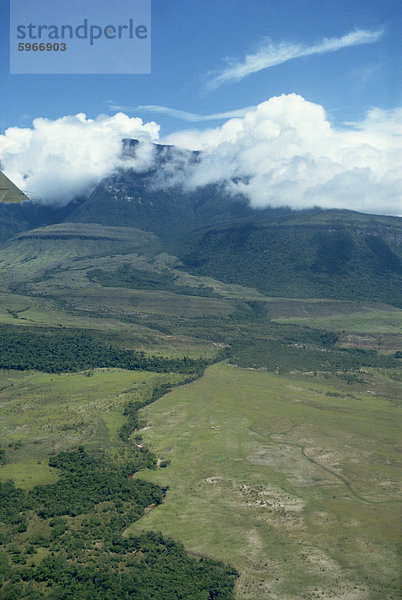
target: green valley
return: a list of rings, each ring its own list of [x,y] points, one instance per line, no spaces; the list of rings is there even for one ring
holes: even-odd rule
[[[271,209],[256,211],[214,185],[194,191],[152,189],[149,179],[158,175],[127,170],[103,181],[93,194],[61,209],[29,211],[27,207],[2,207],[0,266],[0,590],[1,599],[98,600],[303,600],[397,600],[397,550],[401,476],[398,450],[401,386],[401,220],[342,211]]]

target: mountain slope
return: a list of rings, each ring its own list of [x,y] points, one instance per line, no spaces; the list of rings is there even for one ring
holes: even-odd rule
[[[164,240],[174,241],[193,230],[222,223],[235,222],[246,217],[252,217],[257,213],[250,206],[246,198],[242,196],[233,196],[226,191],[222,185],[208,185],[195,189],[187,189],[178,184],[173,185],[176,176],[183,179],[183,172],[199,161],[199,153],[179,149],[172,146],[154,145],[155,160],[153,166],[146,171],[138,172],[132,169],[121,170],[101,182],[88,199],[69,216],[68,221],[98,223],[103,225],[122,226],[129,226],[153,232]],[[139,143],[134,140],[124,140],[123,154],[129,157],[134,156]],[[269,209],[258,212],[268,217],[289,214],[290,210],[286,208]]]
[[[62,222],[67,219],[69,214],[77,209],[77,208],[84,199],[76,199],[65,206],[61,207],[45,205],[32,201],[23,202],[19,204],[4,203],[0,203],[0,244],[5,242],[16,234],[22,232],[35,228]]]
[[[154,234],[127,227],[105,227],[97,224],[83,223],[63,223],[26,231],[19,234],[6,242],[0,253],[0,270],[3,281],[26,280],[37,279],[48,275],[50,270],[61,269],[78,268],[80,259],[88,259],[91,264],[99,257],[118,256],[117,261],[124,260],[126,255],[133,252],[148,253],[152,254],[161,248],[161,244]]]
[[[169,184],[180,171],[199,160],[199,153],[179,150],[170,146],[155,146],[155,160],[151,169],[140,173],[130,169],[120,171],[102,181],[88,198],[58,209],[30,204],[0,207],[3,237],[25,231],[9,242],[3,252],[3,264],[11,265],[20,253],[24,260],[49,263],[77,258],[138,251],[145,241],[158,246],[158,252],[164,251],[179,258],[188,272],[254,288],[269,296],[297,298],[326,298],[379,301],[402,306],[402,227],[400,218],[361,214],[349,211],[316,209],[293,211],[288,208],[254,210],[244,197],[230,195],[221,185],[210,185],[191,190]],[[135,155],[138,144],[135,140],[125,140],[123,151],[128,157]],[[29,229],[39,226],[43,228],[30,234]],[[65,222],[63,226],[42,227]],[[110,241],[111,227],[115,230]]]
[[[247,220],[242,223],[212,228],[194,233],[187,240],[187,246],[182,244],[179,254],[187,270],[194,273],[211,276],[229,283],[234,282],[253,287],[266,294],[274,296],[311,298],[316,297],[363,300],[376,300],[402,306],[402,231],[400,219],[365,215],[343,211],[302,211],[273,222],[258,223],[257,219]]]
[[[153,187],[153,174],[140,175],[132,171],[125,171],[107,178],[96,189],[87,201],[69,217],[69,221],[98,223],[103,225],[122,226],[129,226],[153,232],[164,239],[172,240],[200,227],[221,223],[252,215],[253,211],[243,199],[236,200],[217,186],[207,186],[191,192],[186,192],[179,188],[170,188],[162,189]]]

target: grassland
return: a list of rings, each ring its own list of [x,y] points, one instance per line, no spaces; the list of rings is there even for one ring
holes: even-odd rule
[[[13,479],[18,486],[28,490],[37,484],[54,483],[56,471],[48,468],[48,455],[75,448],[81,444],[94,448],[107,448],[113,451],[121,445],[118,436],[118,431],[124,421],[123,408],[128,401],[141,399],[150,394],[154,385],[167,381],[180,381],[181,375],[163,375],[152,373],[126,371],[121,369],[98,369],[88,372],[56,375],[36,372],[0,371],[0,446],[6,449],[6,464],[0,467],[0,480]]]
[[[228,562],[240,571],[237,600],[392,600],[397,598],[398,483],[400,476],[397,450],[400,382],[393,369],[356,369],[353,374],[312,372],[303,366],[298,374],[277,374],[255,369],[240,369],[223,363],[209,367],[202,379],[175,390],[141,411],[147,426],[138,433],[160,459],[171,460],[170,466],[136,475],[170,488],[164,503],[127,529],[126,536],[144,530],[159,530],[184,543],[187,550]],[[109,240],[110,247],[76,230],[75,248],[65,252],[63,238],[47,240],[21,236],[18,250],[12,244],[3,252],[0,323],[27,327],[88,330],[98,339],[120,347],[173,357],[213,357],[237,341],[284,339],[295,352],[318,342],[307,329],[287,327],[290,323],[338,332],[337,345],[378,349],[390,353],[400,348],[401,312],[385,304],[364,302],[268,298],[253,289],[187,274],[168,254],[141,254],[127,236],[125,249]],[[53,484],[58,472],[48,467],[48,455],[75,448],[102,449],[124,461],[119,434],[126,402],[146,399],[155,385],[180,382],[182,376],[97,368],[86,372],[57,375],[36,372],[0,371],[0,445],[6,452],[6,464],[0,466],[0,481],[10,479],[27,491],[37,484]],[[150,272],[174,271],[178,285],[211,286],[220,298],[180,295],[172,292],[101,287],[87,276],[94,267],[113,271],[122,263]],[[152,245],[154,240],[138,238],[138,244]]]
[[[292,301],[286,300],[281,315],[277,304],[271,301],[266,303],[266,313],[271,316],[274,322],[285,324],[292,324],[320,328],[331,331],[336,331],[339,335],[338,345],[344,347],[354,347],[377,350],[391,353],[399,350],[401,346],[402,324],[402,310],[385,304],[324,301],[311,302],[299,300]]]
[[[206,554],[233,564],[242,573],[236,590],[239,600],[313,598],[360,600],[398,598],[397,553],[399,504],[398,499],[398,420],[400,413],[395,401],[400,391],[398,380],[383,374],[363,373],[352,386],[339,378],[287,377],[220,364],[209,368],[201,380],[175,390],[141,412],[148,425],[141,433],[154,452],[172,462],[168,469],[138,474],[147,480],[170,486],[166,502],[129,528],[126,535],[143,530],[159,530],[180,540],[195,554]]]
[[[56,327],[72,329],[89,330],[108,337],[109,341],[117,345],[131,348],[169,357],[180,357],[186,355],[192,358],[211,357],[216,355],[217,349],[212,341],[181,334],[177,335],[166,334],[151,326],[143,319],[143,324],[140,317],[133,322],[128,322],[131,314],[128,309],[122,310],[124,298],[120,298],[115,310],[109,310],[99,294],[97,305],[93,299],[92,309],[79,302],[80,298],[77,294],[73,305],[64,303],[61,307],[58,297],[44,297],[38,296],[30,297],[25,295],[6,293],[0,293],[0,324],[17,325],[24,327],[36,327],[41,328]],[[87,297],[85,288],[81,296]],[[119,298],[116,290],[114,298]]]
[[[349,314],[318,317],[296,317],[285,319],[275,319],[279,322],[300,324],[328,329],[337,331],[344,330],[353,332],[382,333],[402,333],[402,311],[391,307],[384,307],[384,309],[373,308],[369,311],[353,311]]]
[[[171,385],[182,381],[180,376],[128,372],[115,369],[92,371],[54,379],[46,375],[1,372],[2,409],[1,440],[7,442],[6,452],[1,448],[0,460],[7,463],[0,469],[0,596],[4,600],[56,598],[96,598],[100,600],[126,598],[192,598],[199,600],[217,595],[223,599],[231,600],[237,573],[233,568],[210,560],[200,561],[188,556],[182,546],[157,534],[148,534],[127,541],[120,535],[126,527],[164,499],[161,488],[134,478],[133,473],[145,468],[158,468],[157,458],[135,439],[129,440],[130,432],[139,425],[135,413],[137,404],[149,401]]]

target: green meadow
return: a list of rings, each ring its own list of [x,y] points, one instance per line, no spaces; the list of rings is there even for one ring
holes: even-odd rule
[[[75,303],[60,307],[57,298],[37,297],[31,297],[7,293],[0,293],[0,325],[17,325],[22,327],[55,328],[69,328],[96,332],[115,344],[169,357],[180,357],[186,355],[196,359],[202,356],[211,357],[216,355],[216,346],[210,340],[198,338],[183,334],[178,335],[167,333],[155,327],[153,322],[148,323],[142,314],[138,317],[139,313],[133,309],[131,313],[127,309],[122,314],[125,298],[119,296],[117,289],[114,293],[115,300],[119,302],[114,310],[108,309],[99,294],[97,303],[84,289],[86,304],[82,304],[82,296],[75,295]],[[175,304],[175,295],[172,294],[171,302]],[[134,322],[129,322],[134,314]],[[159,298],[158,302],[163,303]]]
[[[366,599],[390,600],[398,598],[398,517],[400,513],[400,478],[398,450],[400,411],[394,400],[401,394],[397,374],[361,373],[352,385],[335,375],[326,377],[284,376],[219,364],[208,368],[203,378],[173,391],[141,411],[146,426],[140,433],[154,452],[171,463],[166,469],[138,473],[138,477],[169,487],[165,502],[128,528],[126,536],[145,530],[158,530],[179,540],[195,555],[209,555],[234,565],[241,573],[236,592],[239,599],[291,598]]]
[[[57,477],[55,470],[48,467],[48,456],[65,450],[71,450],[82,444],[94,449],[105,448],[113,451],[121,445],[117,432],[124,422],[123,407],[131,400],[141,400],[149,395],[156,384],[168,381],[180,381],[181,376],[129,371],[118,369],[97,369],[93,371],[68,374],[49,374],[32,371],[0,371],[0,445],[6,452],[6,464],[0,466],[0,480],[12,479],[20,488],[29,489],[38,484],[53,483]]]
[[[352,332],[383,333],[402,333],[402,315],[400,310],[390,307],[382,309],[374,309],[366,311],[358,311],[347,314],[318,317],[314,318],[310,317],[296,317],[283,319],[279,318],[274,320],[285,323],[292,323],[340,331],[344,330]]]
[[[112,230],[107,248],[89,232],[84,241],[85,227],[78,230],[69,250],[62,239],[49,240],[46,252],[39,252],[36,237],[20,236],[21,252],[11,244],[3,249],[1,269],[0,326],[57,337],[85,332],[98,343],[164,357],[230,361],[212,364],[198,380],[176,388],[139,411],[139,429],[133,432],[124,412],[129,402],[145,404],[161,386],[183,383],[186,375],[95,367],[78,373],[51,374],[32,370],[0,370],[0,482],[10,480],[27,492],[39,484],[61,483],[59,470],[49,467],[49,456],[83,447],[93,457],[103,454],[120,467],[147,448],[155,454],[154,470],[142,468],[134,477],[169,489],[160,506],[149,505],[140,519],[129,518],[123,528],[126,539],[142,532],[158,531],[180,542],[195,557],[210,557],[238,569],[235,600],[396,600],[398,596],[398,546],[400,515],[400,460],[399,449],[401,378],[396,369],[401,332],[401,311],[387,304],[346,300],[270,298],[255,290],[188,273],[178,266],[177,259],[159,251],[152,236],[122,239]],[[143,283],[156,277],[169,282],[169,289],[136,289],[129,287],[102,287],[92,276],[95,268],[115,277],[126,263]],[[48,522],[33,516],[26,533],[18,532],[16,544],[26,553],[29,536],[52,530]],[[80,531],[82,516],[66,517],[74,535]],[[38,540],[35,557],[37,563],[51,551]],[[343,373],[335,360],[343,353],[348,359]],[[180,292],[180,287],[194,286],[194,295]],[[105,551],[106,560],[118,561],[113,552]],[[77,554],[80,559],[95,550],[88,548]],[[96,517],[104,510],[101,503],[93,510]],[[120,437],[123,426],[128,427],[125,441]],[[141,255],[141,243],[149,250]],[[254,367],[265,365],[274,372]],[[199,289],[210,288],[206,296]]]

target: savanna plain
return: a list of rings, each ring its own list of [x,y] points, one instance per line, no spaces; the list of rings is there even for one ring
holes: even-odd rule
[[[11,246],[2,253],[0,401],[0,478],[3,503],[8,496],[17,508],[3,508],[0,530],[0,597],[5,598],[125,598],[125,583],[134,571],[143,588],[133,598],[185,599],[234,598],[238,600],[396,600],[399,596],[400,483],[401,311],[391,304],[361,301],[272,298],[255,289],[185,272],[166,253],[124,253],[132,284],[119,269],[121,255],[77,257],[77,252],[57,258],[55,248],[38,255],[29,244],[20,255]],[[101,596],[103,572],[112,595]],[[106,279],[105,272],[116,272],[116,279]]]

